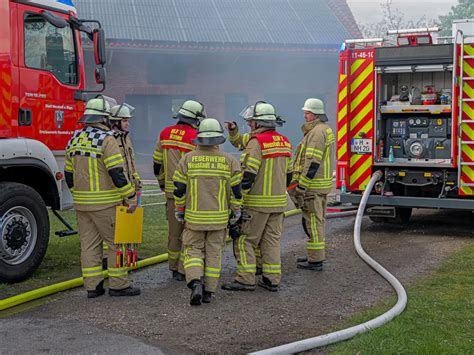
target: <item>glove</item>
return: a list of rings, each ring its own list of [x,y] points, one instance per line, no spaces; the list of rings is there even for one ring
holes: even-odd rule
[[[132,204],[128,205],[127,213],[132,213],[132,215],[135,211],[137,207],[137,204]]]
[[[178,222],[183,223],[185,222],[184,217],[185,213],[184,210],[181,210],[175,209],[175,217]]]
[[[242,214],[240,210],[238,210],[232,213],[232,217],[230,218],[229,222],[231,226],[237,224],[240,219],[242,215]]]

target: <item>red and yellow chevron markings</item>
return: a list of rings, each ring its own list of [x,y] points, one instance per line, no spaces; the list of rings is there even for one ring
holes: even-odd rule
[[[350,68],[350,85],[349,89],[350,93],[350,104],[348,108],[349,114],[349,125],[348,129],[350,138],[356,138],[373,139],[374,135],[373,127],[374,109],[374,62],[372,49],[363,51],[355,51],[357,59],[353,59]],[[371,178],[373,159],[371,154],[352,154],[351,152],[349,162],[349,186],[350,190],[364,190]]]
[[[461,185],[458,193],[463,196],[474,196],[474,102],[461,102],[462,116],[463,122],[461,126],[460,139],[461,137],[461,166],[460,181]],[[465,80],[463,83],[463,99],[474,99],[474,80]],[[465,58],[463,65],[464,73],[464,77],[470,77],[474,78],[474,58]],[[466,45],[464,48],[464,56],[474,56],[474,45]]]

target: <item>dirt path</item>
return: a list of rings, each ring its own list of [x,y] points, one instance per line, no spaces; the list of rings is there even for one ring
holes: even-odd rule
[[[34,310],[12,317],[11,321],[32,321],[79,325],[107,332],[115,336],[125,335],[136,341],[169,353],[220,352],[242,353],[265,348],[321,334],[333,328],[353,314],[369,307],[392,294],[390,287],[356,256],[352,246],[353,218],[330,220],[328,224],[328,260],[325,272],[317,273],[296,269],[295,260],[297,255],[303,254],[304,240],[299,215],[286,220],[283,242],[283,280],[280,292],[272,293],[262,289],[247,293],[238,293],[219,290],[213,303],[199,307],[192,307],[188,305],[189,291],[184,284],[169,279],[169,273],[164,265],[150,268],[134,275],[134,280],[143,290],[142,296],[131,299],[112,299],[104,296],[96,300],[87,300],[83,290],[72,291]],[[473,242],[472,213],[419,211],[414,213],[413,222],[408,226],[373,224],[368,219],[363,222],[362,239],[367,251],[392,272],[405,284],[431,272],[447,257],[467,243]],[[231,280],[235,263],[229,246],[225,253],[223,280]],[[82,351],[82,348],[68,348],[68,352]],[[22,342],[20,331],[16,342]],[[124,347],[125,353],[134,351]]]

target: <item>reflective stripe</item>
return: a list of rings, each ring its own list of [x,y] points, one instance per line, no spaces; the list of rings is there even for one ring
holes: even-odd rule
[[[65,162],[65,171],[73,172],[74,170],[74,166],[72,161],[68,159]]]
[[[238,238],[239,247],[240,261],[239,265],[245,265],[247,264],[247,260],[245,250],[245,240],[246,236],[247,235],[243,234]]]
[[[319,236],[317,228],[317,222],[316,215],[312,213],[313,214],[310,214],[311,232],[311,242],[315,243],[319,242]]]
[[[219,278],[220,276],[221,269],[219,268],[215,268],[207,267],[207,265],[204,269],[204,276],[216,278]]]
[[[248,166],[258,171],[259,170],[261,165],[261,161],[252,157],[248,156],[246,163]]]
[[[176,170],[173,177],[173,180],[186,184],[187,182],[187,177],[183,174],[180,171]]]
[[[306,147],[305,155],[307,158],[311,158],[314,157],[317,159],[322,159],[324,152],[318,149],[314,148],[312,148],[308,147],[307,149]]]
[[[153,156],[153,160],[157,163],[162,163],[163,161],[163,153],[157,150],[155,150]]]
[[[168,249],[168,258],[171,260],[178,260],[180,255],[180,251],[176,252],[174,252]]]
[[[287,201],[286,195],[275,195],[271,196],[261,195],[256,195],[244,194],[244,198],[243,205],[247,207],[286,207]]]
[[[268,273],[281,274],[281,264],[263,264],[262,267],[264,273]]]
[[[231,185],[232,187],[238,185],[240,182],[241,184],[242,177],[242,173],[238,173],[233,176],[232,175],[231,181]]]
[[[192,150],[194,150],[195,146],[194,144],[185,143],[172,140],[161,140],[161,143],[164,148],[167,149],[179,148],[191,151]]]
[[[96,267],[86,268],[82,268],[82,272],[83,278],[99,276],[102,276],[104,271],[102,266],[98,266]]]
[[[186,208],[185,215],[185,220],[190,223],[199,224],[223,224],[228,223],[229,214],[227,210],[221,211],[194,211]]]
[[[204,267],[204,263],[203,259],[197,258],[188,258],[190,259],[185,259],[184,266],[185,269],[191,267],[198,267],[202,268]]]
[[[128,274],[128,268],[124,267],[122,268],[108,268],[108,271],[109,277],[120,277],[127,276]]]
[[[121,154],[117,154],[110,157],[104,159],[104,163],[106,168],[109,169],[124,162],[124,160]]]
[[[134,188],[131,184],[132,183],[128,183],[128,184],[118,189],[118,190],[122,197],[126,198],[127,197],[133,193],[134,193],[135,189]]]
[[[165,181],[165,192],[172,193],[173,193],[176,187],[175,186],[173,182],[174,181],[170,181],[169,180]]]
[[[237,267],[237,272],[244,273],[256,273],[256,264],[249,264],[243,265],[239,264]]]
[[[325,243],[321,242],[314,242],[316,243],[311,242],[307,242],[306,248],[308,249],[306,250],[321,250],[325,249]]]
[[[230,171],[225,170],[209,169],[208,169],[192,169],[188,171],[188,176],[191,177],[198,177],[205,176],[218,177],[231,178]]]
[[[271,196],[272,194],[272,185],[273,177],[274,159],[266,159],[265,164],[264,176],[263,193],[264,196]],[[286,195],[285,197],[285,202],[286,200]]]

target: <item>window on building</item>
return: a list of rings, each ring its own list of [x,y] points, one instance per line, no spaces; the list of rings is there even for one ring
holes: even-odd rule
[[[51,72],[61,83],[69,85],[76,85],[78,81],[77,68],[77,59],[74,32],[71,27],[57,28],[45,20],[39,14],[25,14],[24,21],[24,42],[25,64],[27,67]]]

